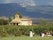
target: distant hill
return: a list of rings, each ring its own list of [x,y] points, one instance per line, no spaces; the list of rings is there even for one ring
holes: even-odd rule
[[[31,6],[23,7],[16,3],[10,3],[8,4],[0,4],[0,16],[13,16],[16,11],[17,13],[17,11],[22,13],[22,15],[27,16],[34,18],[46,18],[53,19],[53,6],[49,5],[39,5],[32,7],[34,6]]]

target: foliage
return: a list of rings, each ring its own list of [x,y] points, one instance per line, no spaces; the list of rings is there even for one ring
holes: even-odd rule
[[[19,36],[24,35],[29,36],[29,32],[32,31],[36,34],[40,35],[40,33],[45,32],[49,32],[47,31],[51,32],[52,31],[53,33],[53,24],[49,24],[42,26],[43,25],[38,25],[34,26],[36,25],[28,26],[20,26],[8,25],[0,25],[0,36],[6,36],[10,35]]]
[[[46,20],[41,20],[40,22],[40,26],[41,25],[43,26],[47,24]]]
[[[10,23],[12,19],[9,17],[9,21]]]
[[[15,15],[18,14],[21,19],[22,17],[22,16],[20,12],[16,12],[14,15],[14,19],[15,17]]]
[[[0,19],[0,25],[7,25],[8,24],[8,20]]]
[[[22,34],[22,32],[20,31],[15,31],[14,34],[16,36],[21,36]]]
[[[46,37],[48,36],[41,38],[43,37],[37,36],[35,36],[31,38],[27,36],[16,37],[14,36],[10,36],[8,37],[0,37],[0,40],[53,40],[53,37]]]

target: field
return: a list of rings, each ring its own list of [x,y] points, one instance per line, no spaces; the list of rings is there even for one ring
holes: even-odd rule
[[[46,27],[42,26],[38,25],[40,26],[29,26],[31,27],[27,26],[17,26],[5,25],[0,25],[0,40],[53,40],[53,36],[48,37],[47,35],[44,37],[39,36],[40,34],[40,32],[45,31],[45,30],[50,32],[51,30],[53,33],[53,24],[52,26],[50,25],[51,26],[47,25]],[[35,33],[35,36],[31,38],[28,36],[28,35],[30,31],[31,30]],[[32,30],[32,29],[33,29],[34,30]],[[23,33],[24,33],[24,34],[23,35]],[[38,34],[38,35],[37,36],[37,34]],[[24,35],[26,36],[23,36]]]
[[[31,38],[28,36],[21,36],[17,37],[13,36],[8,36],[10,37],[0,37],[0,40],[53,40],[53,37],[47,37],[35,36]]]

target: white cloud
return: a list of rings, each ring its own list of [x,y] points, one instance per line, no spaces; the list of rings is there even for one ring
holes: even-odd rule
[[[8,3],[11,1],[8,0],[4,0]]]
[[[0,3],[9,3],[13,2],[9,0],[5,0]]]
[[[48,2],[49,5],[53,5],[53,2]]]
[[[5,0],[5,1],[2,2],[4,3],[9,3],[10,1],[9,0]]]
[[[28,6],[24,3],[21,3],[19,4],[23,7],[24,7]]]
[[[22,7],[31,6],[36,6],[35,2],[33,1],[35,0],[22,0],[24,1],[20,2],[20,4]]]
[[[53,0],[48,0],[48,5],[52,5],[53,7]]]
[[[28,0],[30,1],[29,5],[34,6],[36,6],[35,2],[32,0]]]
[[[4,0],[3,3],[19,3],[22,7],[31,6],[36,6],[35,2],[33,1],[35,0]]]

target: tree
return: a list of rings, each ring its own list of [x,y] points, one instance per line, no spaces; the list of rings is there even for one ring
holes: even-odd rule
[[[20,19],[21,17],[22,19],[22,16],[20,12],[16,12],[14,15],[14,18],[16,14],[18,14]]]
[[[8,20],[2,19],[0,19],[0,25],[7,25],[8,24]]]
[[[41,20],[40,24],[44,26],[45,25],[47,24],[46,20]]]
[[[11,18],[9,16],[9,22],[11,22]]]

